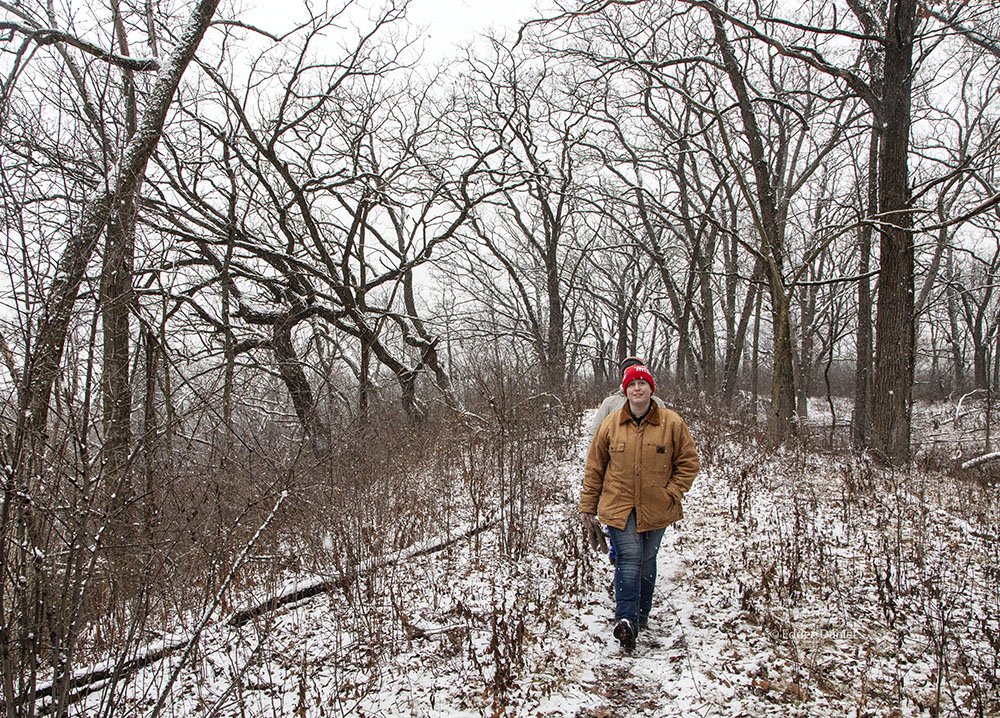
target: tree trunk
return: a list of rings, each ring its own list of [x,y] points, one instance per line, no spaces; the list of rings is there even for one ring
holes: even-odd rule
[[[739,383],[739,369],[744,351],[749,321],[754,312],[755,303],[759,303],[760,291],[758,284],[763,278],[764,264],[758,257],[755,263],[754,271],[749,282],[738,326],[731,340],[731,348],[727,351],[728,357],[725,372],[723,392],[726,399],[732,398]]]
[[[136,211],[132,198],[125,198],[119,205],[107,227],[100,295],[103,342],[102,398],[104,441],[102,450],[105,474],[114,486],[121,485],[123,490],[117,494],[117,504],[121,505],[130,499],[131,483],[124,477],[128,470],[132,440],[131,421],[130,352],[130,311],[133,301],[132,276]]]
[[[797,395],[797,411],[800,421],[808,418],[808,398],[812,390],[814,361],[813,353],[814,343],[814,333],[813,324],[815,320],[817,299],[817,288],[815,284],[799,288],[800,306],[800,335],[799,340],[800,348],[798,364]],[[815,282],[819,277],[814,264],[809,271],[810,279]]]
[[[701,366],[695,355],[694,340],[691,336],[692,315],[694,311],[694,293],[697,286],[697,263],[693,258],[687,272],[687,280],[684,293],[680,324],[684,329],[684,357],[685,361],[680,376],[682,381],[700,390],[702,383]]]
[[[758,291],[757,293],[754,312],[754,325],[753,340],[752,363],[751,370],[752,374],[753,412],[754,421],[756,424],[759,402],[759,359],[762,292]]]
[[[142,454],[145,499],[143,503],[143,520],[145,537],[152,548],[154,520],[153,513],[155,482],[156,439],[158,430],[155,402],[156,396],[156,383],[157,361],[159,349],[153,329],[145,326],[142,330],[144,353],[144,387],[140,449]],[[151,565],[153,558],[151,548],[146,557],[147,566]]]
[[[881,270],[879,284],[875,343],[876,347],[872,402],[871,446],[884,460],[894,463],[905,462],[909,457],[912,388],[914,372],[914,251],[908,169],[913,42],[915,21],[915,0],[895,0],[890,3],[886,36],[885,71],[881,112],[884,128],[881,140],[879,198]]]
[[[704,252],[698,245],[698,258],[697,262],[699,289],[701,305],[701,372],[704,379],[704,389],[711,394],[715,393],[717,387],[716,344],[714,306],[714,294],[711,282],[711,267],[715,251],[715,241],[716,231],[710,231]]]
[[[954,385],[951,390],[960,395],[965,392],[966,382],[964,368],[964,354],[958,320],[958,309],[954,284],[954,263],[953,250],[949,249],[947,261],[947,269],[949,284],[946,293],[946,306],[949,324],[949,342],[952,353],[951,359]]]
[[[548,304],[548,323],[546,344],[545,389],[557,395],[562,395],[565,384],[566,366],[566,351],[564,331],[564,311],[560,288],[558,256],[558,243],[554,238],[549,240],[545,259],[547,300]],[[554,229],[555,236],[559,237],[559,233]]]
[[[790,327],[790,298],[787,294],[777,300],[772,293],[772,301],[777,305],[772,314],[776,335],[774,339],[774,361],[771,392],[771,407],[768,424],[768,434],[772,441],[779,442],[795,433],[795,424],[794,420],[795,400],[793,360],[793,350]]]
[[[370,391],[371,387],[370,374],[371,370],[370,366],[371,362],[371,342],[365,337],[360,337],[361,348],[359,362],[359,394],[358,407],[359,423],[363,426],[367,424],[369,419]]]
[[[122,505],[131,499],[132,484],[126,478],[132,441],[131,422],[131,393],[129,372],[130,326],[130,311],[134,298],[132,293],[137,195],[141,186],[141,180],[132,195],[122,197],[114,209],[105,234],[105,247],[100,288],[100,301],[103,336],[102,400],[104,437],[103,454],[105,476],[116,486],[121,486],[123,490],[116,493],[118,506]],[[123,73],[125,104],[125,123],[127,136],[130,140],[136,132],[138,114],[133,73],[126,69]],[[112,3],[113,24],[119,51],[123,57],[130,54],[118,0]]]
[[[793,326],[792,343],[795,348],[792,353],[793,375],[796,389],[795,396],[795,415],[800,422],[808,418],[808,408],[806,396],[805,376],[809,369],[803,369],[803,364],[806,360],[805,355],[805,337],[806,333],[800,325],[798,337],[796,337]],[[800,299],[799,305],[800,317],[804,307]]]
[[[854,395],[855,400],[851,431],[853,445],[859,449],[867,447],[869,442],[869,408],[871,393],[873,354],[873,328],[871,320],[873,313],[870,272],[871,263],[872,223],[864,222],[860,229],[858,239],[859,261],[857,349]],[[874,120],[870,136],[867,184],[867,217],[875,217],[878,212],[878,175],[879,139],[878,121]]]
[[[774,345],[771,403],[768,425],[769,441],[779,443],[795,434],[794,411],[795,393],[790,324],[790,298],[783,275],[784,256],[783,231],[778,218],[775,182],[764,149],[762,137],[743,73],[726,35],[722,17],[717,10],[708,9],[715,32],[715,40],[722,56],[727,75],[737,97],[756,186],[756,195],[759,211],[759,232],[762,251],[766,258],[766,275],[770,289],[773,325]]]
[[[617,333],[615,357],[614,358],[616,362],[620,362],[629,355],[629,318],[626,311],[626,301],[623,287],[618,287],[616,300],[617,322]]]
[[[686,170],[686,152],[679,152],[674,173],[678,186],[682,230],[691,248],[688,289],[685,295],[685,311],[693,314],[699,334],[700,352],[696,378],[698,387],[714,394],[717,385],[716,348],[713,289],[711,283],[711,271],[714,258],[717,227],[705,232],[703,227],[696,227],[692,220],[693,212],[688,199],[693,192],[688,183],[689,174]],[[694,295],[697,290],[700,302],[700,319],[694,309]],[[686,146],[682,140],[681,147]]]
[[[271,345],[278,367],[279,373],[289,392],[297,416],[306,434],[312,437],[325,435],[326,427],[319,417],[312,391],[292,341],[292,330],[295,321],[289,315],[278,320],[274,326]]]
[[[231,160],[229,143],[224,143],[223,148],[223,163],[230,185],[227,219],[226,247],[221,269],[221,296],[220,317],[223,333],[224,370],[223,381],[223,429],[224,434],[222,463],[225,467],[232,459],[232,452],[234,440],[233,413],[236,351],[236,338],[232,325],[232,305],[234,300],[239,301],[238,289],[231,272],[238,224],[237,209],[237,186],[236,173]]]
[[[988,349],[986,341],[977,333],[973,333],[973,354],[974,386],[978,389],[988,389]]]

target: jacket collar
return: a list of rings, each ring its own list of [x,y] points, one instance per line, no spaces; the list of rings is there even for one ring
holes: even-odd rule
[[[650,398],[651,405],[649,410],[641,422],[659,426],[661,419],[660,419],[662,410],[655,400]],[[624,424],[634,420],[630,411],[627,398],[619,412],[619,424]]]

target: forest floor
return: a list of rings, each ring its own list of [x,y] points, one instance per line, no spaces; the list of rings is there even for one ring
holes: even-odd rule
[[[170,693],[167,714],[223,716],[497,716],[607,718],[614,716],[835,716],[1000,715],[1000,566],[996,483],[950,477],[927,469],[896,472],[877,469],[862,457],[764,448],[738,428],[691,426],[703,458],[703,469],[685,500],[685,518],[666,532],[659,555],[657,593],[649,626],[633,655],[623,655],[612,636],[612,567],[604,556],[583,552],[575,506],[588,439],[584,415],[578,440],[568,454],[545,469],[534,509],[526,508],[530,543],[511,551],[518,538],[502,517],[492,529],[362,578],[352,591],[331,591],[281,608],[238,629],[219,624],[202,636],[196,658],[181,669]],[[140,716],[149,709],[180,657],[174,656],[139,671],[123,689],[125,710]]]

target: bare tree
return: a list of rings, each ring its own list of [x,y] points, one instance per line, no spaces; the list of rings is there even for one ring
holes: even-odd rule
[[[205,69],[215,88],[184,107],[189,134],[173,140],[174,156],[163,167],[167,182],[157,207],[156,230],[179,238],[177,250],[195,273],[187,289],[175,298],[219,339],[227,366],[239,357],[272,356],[261,364],[281,379],[299,423],[311,437],[324,436],[329,418],[320,417],[317,381],[329,382],[323,391],[340,392],[329,368],[334,355],[357,383],[356,413],[364,421],[382,366],[398,386],[402,404],[415,422],[423,412],[417,397],[417,381],[426,369],[447,404],[457,404],[438,353],[439,338],[422,316],[413,276],[453,239],[491,188],[478,180],[488,156],[499,147],[468,148],[447,104],[435,97],[436,89],[399,64],[400,48],[379,39],[402,18],[403,6],[392,5],[338,58],[314,59],[339,17],[318,14],[269,52],[284,61],[271,71],[262,63],[246,78]],[[250,84],[269,91],[267,109],[261,118],[244,89]],[[324,358],[327,368],[318,373],[314,365],[318,336],[338,349]]]
[[[884,65],[880,98],[871,105],[882,124],[879,149],[880,273],[878,288],[878,308],[875,331],[875,358],[872,399],[872,449],[891,461],[902,461],[909,457],[915,341],[914,288],[914,248],[908,167],[910,134],[914,43],[917,25],[915,0],[893,0],[889,5],[885,22]]]
[[[31,343],[24,348],[25,366],[19,377],[19,411],[11,445],[0,517],[0,542],[3,546],[1,573],[4,577],[23,575],[29,583],[10,584],[6,577],[0,584],[0,602],[4,605],[0,644],[4,699],[8,715],[33,711],[34,659],[43,640],[55,643],[51,653],[58,698],[57,711],[64,711],[78,635],[81,605],[103,529],[84,520],[77,523],[69,557],[62,565],[69,594],[64,593],[61,604],[66,611],[60,616],[50,615],[45,595],[49,585],[44,547],[46,518],[32,502],[45,457],[50,408],[87,268],[102,236],[107,232],[106,328],[110,331],[107,358],[106,408],[115,429],[123,433],[111,443],[115,462],[122,460],[128,447],[129,399],[122,386],[127,383],[127,354],[121,364],[120,342],[127,343],[128,259],[133,211],[147,166],[159,140],[178,85],[214,14],[218,0],[202,0],[193,6],[189,19],[161,63],[151,59],[134,63],[127,58],[128,46],[119,41],[119,53],[96,51],[97,44],[64,31],[46,32],[57,18],[36,16],[26,9],[4,4],[3,11],[14,18],[6,27],[27,37],[14,59],[15,68],[4,87],[5,118],[11,123],[10,108],[18,79],[32,55],[26,50],[29,43],[52,44],[79,91],[88,131],[98,138],[95,166],[83,181],[90,189],[89,196],[73,217],[40,308]],[[117,145],[108,136],[71,50],[78,49],[126,72],[125,94],[131,98],[135,90],[129,72],[158,70],[141,102],[143,108],[130,118]],[[88,445],[86,424],[75,433],[81,447]],[[92,476],[82,489],[92,497],[98,487]]]
[[[786,229],[796,196],[855,126],[857,115],[852,102],[835,92],[830,98],[831,81],[815,73],[800,73],[776,51],[757,55],[747,42],[732,43],[727,33],[728,15],[704,3],[713,43],[705,43],[705,24],[693,14],[675,14],[664,4],[604,6],[601,11],[563,17],[554,25],[550,47],[555,56],[589,61],[598,77],[617,74],[619,86],[644,95],[644,119],[659,127],[673,159],[653,167],[648,151],[639,156],[644,175],[669,172],[675,191],[645,200],[670,214],[691,252],[691,289],[696,288],[699,300],[684,307],[677,301],[673,310],[683,318],[694,307],[706,377],[714,377],[716,357],[713,272],[714,255],[723,237],[728,244],[728,268],[733,275],[738,262],[732,241],[753,257],[756,265],[746,278],[752,285],[764,278],[770,291],[773,356],[772,405],[768,428],[777,442],[794,432],[795,399],[791,323],[793,289],[821,247],[792,247]],[[725,290],[732,330],[727,371],[731,382],[748,324],[753,291],[748,291],[740,321],[736,322],[732,282]],[[672,118],[671,102],[692,108]],[[758,236],[753,243],[743,239],[745,226]],[[720,79],[727,81],[733,93],[723,97]],[[707,184],[708,168],[715,178]],[[725,185],[736,185],[731,195]]]
[[[749,20],[742,19],[712,3],[694,2],[780,53],[835,78],[867,104],[880,128],[871,145],[873,154],[878,146],[877,217],[871,217],[878,225],[880,240],[880,279],[878,287],[878,312],[875,329],[875,356],[871,447],[888,461],[902,461],[908,457],[915,342],[913,221],[909,185],[911,110],[914,76],[914,57],[920,20],[914,0],[897,0],[882,7],[856,1],[849,4],[861,29],[848,27],[843,17],[825,18],[821,15],[782,19],[761,6]],[[858,44],[860,55],[867,57],[868,76],[828,60],[821,40],[835,35]],[[771,26],[785,27],[813,36],[814,44],[792,43],[779,39]],[[858,392],[864,392],[864,369],[860,370]],[[958,15],[948,19],[953,28],[958,26]]]
[[[495,41],[495,54],[488,58],[470,58],[465,101],[483,132],[479,142],[504,148],[490,165],[491,178],[502,190],[502,197],[478,214],[472,226],[487,261],[497,263],[513,289],[513,301],[541,365],[543,382],[556,394],[561,393],[567,374],[568,315],[571,311],[570,300],[581,265],[579,247],[594,235],[579,218],[581,185],[576,147],[588,133],[587,123],[573,109],[574,97],[563,95],[554,98],[552,78],[544,63],[528,62]]]

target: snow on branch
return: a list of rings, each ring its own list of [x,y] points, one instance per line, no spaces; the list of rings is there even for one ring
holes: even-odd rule
[[[964,470],[977,466],[981,464],[1000,459],[1000,452],[992,452],[963,462],[960,467]]]
[[[52,28],[34,28],[11,21],[0,21],[0,30],[23,34],[39,45],[49,45],[59,43],[65,43],[102,60],[123,69],[140,72],[151,72],[160,70],[160,62],[154,57],[130,57],[106,51],[96,45],[65,31]]]
[[[949,17],[930,7],[930,3],[925,3],[920,6],[918,13],[926,17],[933,17],[944,25],[951,28],[975,45],[1000,58],[1000,45],[995,39],[984,33],[977,27],[973,25],[966,25],[956,19],[957,13]]]

